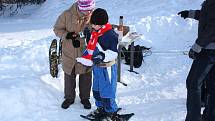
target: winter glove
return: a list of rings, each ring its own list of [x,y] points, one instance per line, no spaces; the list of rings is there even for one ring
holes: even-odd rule
[[[66,36],[66,39],[72,39],[73,40],[77,38],[78,36],[79,35],[74,32],[68,32]]]
[[[72,39],[72,43],[75,49],[76,48],[80,47],[80,42],[77,38],[80,36],[74,32],[68,32],[68,35],[67,33],[66,39]]]
[[[189,58],[196,60],[199,54],[200,53],[198,53],[194,51],[192,50],[194,49],[190,49],[189,54],[188,52]]]
[[[74,48],[79,48],[80,46],[80,40],[76,39],[74,40],[72,40],[72,41]]]
[[[106,55],[102,52],[98,52],[100,53],[95,54],[92,56],[92,60],[94,64],[98,64],[102,62],[104,60],[105,56]]]
[[[179,15],[183,18],[185,19],[188,18],[189,12],[188,10],[183,10],[185,11],[181,11],[177,14]]]

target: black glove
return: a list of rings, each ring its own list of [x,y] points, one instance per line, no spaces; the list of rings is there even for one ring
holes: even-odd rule
[[[76,39],[74,39],[73,41],[72,39],[72,43],[74,47],[75,48],[79,48],[80,46],[80,40]]]
[[[72,39],[72,43],[75,49],[76,48],[80,47],[80,41],[78,39],[79,35],[74,32],[68,32],[68,35],[67,33],[66,39]]]
[[[66,36],[66,39],[72,39],[73,40],[77,38],[78,36],[78,34],[74,32],[68,32]]]
[[[104,60],[105,56],[106,55],[102,52],[98,52],[100,53],[95,54],[92,56],[92,60],[94,64],[98,64],[102,62]]]
[[[197,58],[199,54],[199,53],[196,52],[191,49],[190,50],[188,54],[189,56],[189,58],[196,60],[194,59],[198,59]]]
[[[183,18],[185,19],[188,18],[189,12],[188,10],[183,10],[185,11],[181,11],[177,14],[179,15]]]

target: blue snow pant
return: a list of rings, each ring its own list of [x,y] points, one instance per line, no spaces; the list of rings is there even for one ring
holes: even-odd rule
[[[187,113],[185,121],[202,121],[201,118],[201,85],[206,81],[208,93],[208,102],[205,109],[204,114],[207,120],[208,121],[215,121],[215,64],[208,59],[197,59],[199,60],[194,60],[189,73],[186,81],[187,91],[187,105],[186,103],[187,109]],[[206,78],[206,75],[208,79],[204,79]]]
[[[105,67],[93,66],[93,85],[92,89],[93,91],[93,95],[95,99],[95,103],[97,107],[102,107],[104,108],[106,112],[113,112],[117,111],[118,107],[115,100],[116,95],[117,79],[117,68],[116,64],[115,64],[110,67]]]

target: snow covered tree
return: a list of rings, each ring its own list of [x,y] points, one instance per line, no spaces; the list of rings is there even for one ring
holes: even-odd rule
[[[45,2],[47,0],[0,0],[0,17],[2,14],[3,16],[5,12],[10,12],[10,15],[14,15],[18,13],[18,9],[20,9],[24,6],[31,4],[35,4],[39,5]]]

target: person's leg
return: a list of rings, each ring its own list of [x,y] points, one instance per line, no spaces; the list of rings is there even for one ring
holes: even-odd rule
[[[207,100],[207,93],[206,82],[209,78],[207,75],[206,77],[203,81],[201,88],[201,107],[205,107]]]
[[[73,99],[74,101],[76,94],[75,90],[76,84],[76,76],[74,72],[74,68],[71,74],[72,75],[69,75],[65,73],[64,74],[64,81],[65,79],[64,87],[65,85],[64,89],[65,97],[63,98],[68,99]]]
[[[102,102],[104,106],[106,112],[111,113],[113,113],[117,111],[118,107],[115,100],[116,95],[117,79],[117,68],[116,64],[110,67],[104,68],[103,69],[100,74],[101,77],[99,86],[101,94]]]
[[[98,109],[96,109],[88,114],[88,116],[93,117],[91,118],[103,117],[105,115],[104,108],[102,102],[102,101],[99,90],[99,76],[97,72],[98,71],[99,71],[97,67],[95,66],[93,66],[93,72],[92,70],[93,74],[93,84],[92,88],[93,92],[93,96],[95,100],[95,104],[97,108]]]
[[[209,74],[210,75],[210,79],[207,81],[208,85],[208,96],[209,94],[208,99],[208,105],[206,107],[206,116],[203,117],[206,117],[207,121],[215,121],[215,66],[214,64]]]
[[[103,108],[102,102],[101,103],[101,98],[99,90],[99,85],[101,69],[99,67],[95,66],[93,66],[93,84],[92,88],[93,92],[93,96],[95,100],[95,104],[98,108],[102,108],[101,107]]]
[[[208,89],[209,85],[208,87],[208,81],[209,83],[210,79],[212,79],[210,76],[210,74],[211,70],[204,81],[205,81],[206,88],[205,89],[206,93],[205,91],[205,95],[204,104],[205,102],[204,107],[205,107],[203,111],[202,117],[203,121],[209,121],[207,120],[208,114],[208,102],[209,98]],[[202,101],[203,103],[203,100]]]
[[[69,75],[65,73],[64,74],[64,82],[65,80],[64,87],[64,92],[65,96],[64,97],[65,99],[61,106],[62,108],[67,109],[70,105],[74,103],[75,98],[76,94],[75,90],[76,84],[75,76],[76,78],[76,76],[74,72],[74,68],[71,74],[72,75]]]
[[[194,60],[189,73],[186,81],[187,91],[187,113],[186,120],[184,121],[200,121],[201,119],[201,86],[204,79],[207,75],[212,66],[209,64],[208,64],[207,60]]]
[[[115,99],[116,98],[102,98],[102,102],[105,108],[105,111],[108,113],[115,113],[117,110],[117,105]]]
[[[103,108],[102,98],[101,97],[99,91],[94,91],[93,89],[93,96],[95,99],[95,105],[100,108]]]
[[[80,93],[79,96],[81,100],[81,102],[84,106],[85,109],[91,109],[91,104],[89,100],[90,98],[90,94],[92,82],[92,73],[90,72],[85,74],[80,74],[79,79],[79,89]]]
[[[80,94],[79,95],[80,99],[89,99],[90,97],[91,88],[92,82],[92,73],[91,72],[84,74],[80,74],[79,77],[79,88]]]

